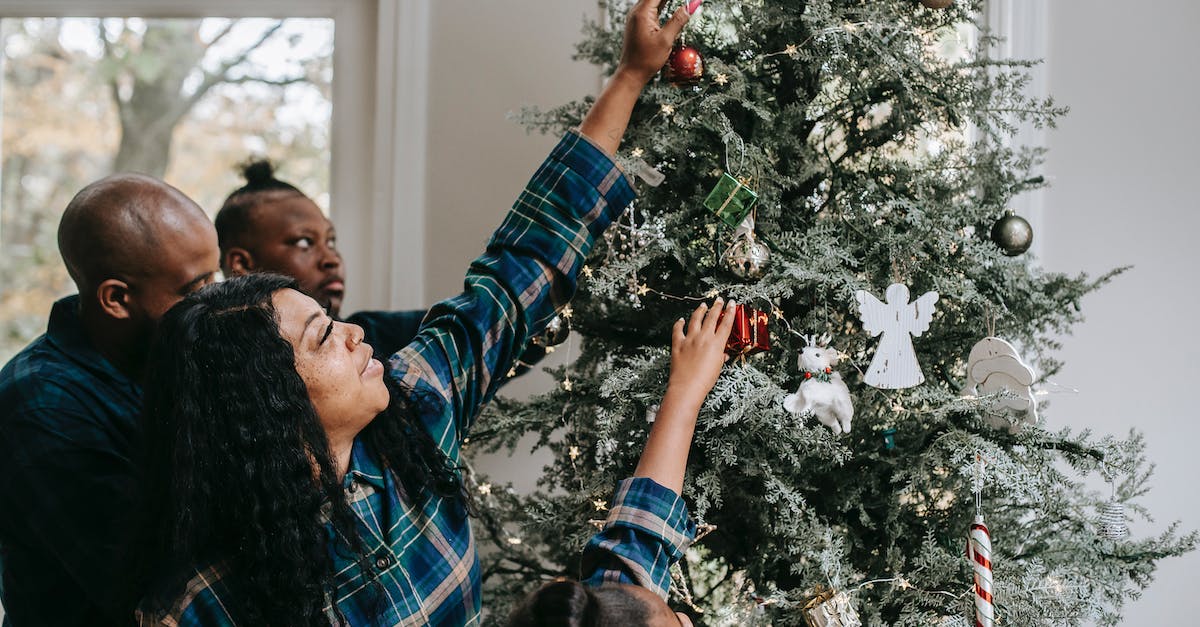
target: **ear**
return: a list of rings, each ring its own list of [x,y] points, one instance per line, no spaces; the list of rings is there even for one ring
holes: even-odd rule
[[[249,274],[255,270],[256,266],[253,256],[248,250],[238,247],[232,247],[225,253],[222,266],[226,271],[229,276],[237,276]]]
[[[131,291],[127,283],[116,279],[107,279],[96,288],[96,295],[101,311],[113,319],[128,319],[133,316]]]

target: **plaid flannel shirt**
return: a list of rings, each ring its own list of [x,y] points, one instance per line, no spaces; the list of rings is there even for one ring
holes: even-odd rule
[[[696,528],[680,495],[648,478],[628,478],[619,483],[612,502],[604,528],[590,539],[585,548],[582,561],[583,583],[592,587],[612,583],[637,585],[653,591],[666,601],[670,586],[670,567],[681,559],[695,537]]]
[[[538,332],[575,292],[576,278],[596,238],[631,202],[634,194],[628,181],[605,153],[574,131],[566,135],[534,175],[487,246],[486,252],[469,266],[463,294],[434,305],[415,339],[390,359],[390,373],[422,399],[434,399],[419,408],[434,440],[456,465],[461,460],[461,441],[482,407],[492,397],[531,335]],[[476,548],[467,517],[452,500],[427,496],[414,503],[403,494],[396,479],[357,444],[346,479],[347,496],[358,519],[360,536],[373,557],[378,585],[370,585],[356,561],[334,553],[335,589],[330,591],[330,617],[340,614],[352,625],[474,625],[480,623],[480,573]],[[142,625],[233,625],[237,592],[224,582],[220,565],[198,570],[171,608],[138,612]]]

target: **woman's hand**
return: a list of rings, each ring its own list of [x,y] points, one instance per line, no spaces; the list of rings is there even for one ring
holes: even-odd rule
[[[673,327],[671,366],[667,395],[676,396],[681,401],[698,407],[716,382],[723,364],[728,358],[724,350],[733,325],[735,304],[732,300],[726,305],[719,297],[711,308],[703,304],[698,307],[687,322],[681,318]]]
[[[616,73],[630,75],[644,85],[664,66],[675,41],[688,21],[690,16],[700,5],[702,0],[692,0],[675,11],[665,24],[660,24],[658,16],[664,0],[639,0],[627,16],[621,60]]]
[[[698,8],[703,0],[689,0],[686,6],[678,9],[666,23],[660,25],[658,13],[664,0],[639,0],[627,17],[622,57],[617,69],[580,125],[580,132],[591,140],[602,150],[611,156],[616,153],[627,126],[634,105],[643,88],[665,64],[675,40],[689,19],[689,14]]]

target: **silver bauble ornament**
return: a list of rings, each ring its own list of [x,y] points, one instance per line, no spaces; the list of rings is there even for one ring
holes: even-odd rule
[[[555,315],[547,324],[543,332],[533,338],[533,342],[538,345],[544,347],[549,347],[558,345],[566,341],[570,333],[569,324],[559,315]]]
[[[765,272],[770,259],[770,250],[766,245],[753,238],[747,237],[736,240],[723,257],[723,261],[726,267],[739,278],[756,280],[762,277]]]
[[[1031,225],[1022,217],[1009,213],[998,220],[993,226],[990,233],[992,241],[1003,250],[1007,256],[1017,256],[1027,251],[1032,244],[1033,234]]]
[[[1124,504],[1114,499],[1107,502],[1102,506],[1098,532],[1101,537],[1113,540],[1121,540],[1129,537],[1129,530],[1126,522]]]

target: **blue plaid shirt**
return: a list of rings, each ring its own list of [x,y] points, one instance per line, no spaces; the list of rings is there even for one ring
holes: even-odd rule
[[[6,627],[127,624],[132,605],[119,588],[123,533],[135,500],[135,451],[142,400],[141,387],[110,364],[88,343],[78,314],[79,298],[73,295],[54,304],[46,333],[34,341],[0,370],[0,561],[3,569],[2,588]]]
[[[460,462],[461,442],[485,402],[490,400],[532,334],[538,332],[575,292],[576,278],[594,241],[634,198],[630,184],[608,156],[576,132],[567,134],[534,175],[487,246],[486,252],[469,266],[463,294],[434,305],[414,341],[390,358],[390,373],[428,402],[421,406],[422,417],[433,438],[454,463]],[[454,501],[428,495],[415,502],[405,495],[396,479],[360,446],[356,444],[345,480],[346,493],[359,522],[358,530],[379,572],[376,586],[368,586],[356,561],[333,552],[336,587],[329,592],[329,616],[340,614],[352,625],[472,625],[480,623],[480,570],[469,520]],[[229,610],[238,593],[223,582],[220,565],[199,569],[173,607],[139,612],[141,625],[235,625]]]
[[[628,478],[619,483],[611,504],[606,522],[602,530],[590,539],[585,548],[582,561],[583,583],[592,586],[615,583],[637,585],[653,591],[666,601],[670,585],[670,567],[681,559],[695,537],[696,528],[680,495],[648,478]]]

